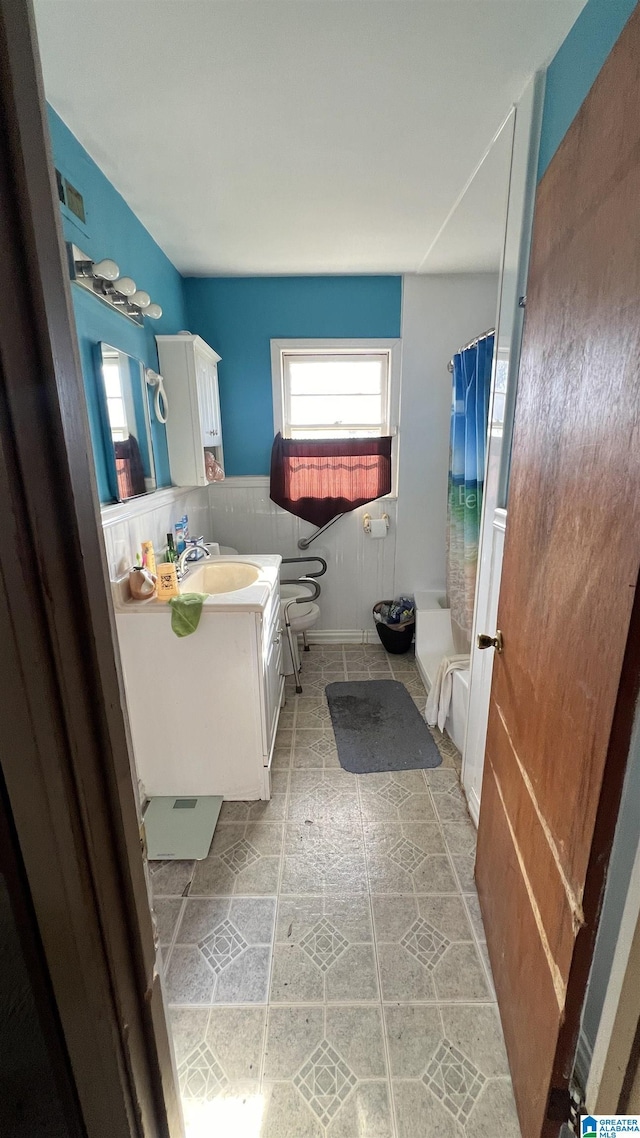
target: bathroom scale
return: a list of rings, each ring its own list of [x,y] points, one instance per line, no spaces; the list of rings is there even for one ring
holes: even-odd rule
[[[150,799],[143,816],[148,860],[202,860],[208,855],[223,801],[221,796],[164,797],[158,796]]]

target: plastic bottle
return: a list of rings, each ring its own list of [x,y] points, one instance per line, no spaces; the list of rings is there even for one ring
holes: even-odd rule
[[[167,533],[167,547],[165,555],[165,563],[175,563],[177,560],[177,555],[174,543],[173,533]]]

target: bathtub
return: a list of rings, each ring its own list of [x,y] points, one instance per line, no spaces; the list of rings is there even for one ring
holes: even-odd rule
[[[415,592],[416,618],[415,651],[418,668],[426,688],[430,689],[442,658],[456,654],[451,631],[450,610],[446,608],[444,599],[437,592],[421,590]],[[451,707],[445,726],[447,732],[459,750],[463,751],[465,739],[468,709],[470,668],[453,672]]]

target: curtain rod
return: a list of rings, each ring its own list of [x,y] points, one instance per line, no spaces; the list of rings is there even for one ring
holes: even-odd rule
[[[491,328],[484,332],[459,349],[455,354],[459,354],[477,345],[481,341],[495,334],[495,328]],[[448,371],[453,372],[453,356],[448,365]]]

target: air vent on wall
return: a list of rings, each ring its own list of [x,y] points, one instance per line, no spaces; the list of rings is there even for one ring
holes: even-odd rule
[[[83,195],[57,168],[55,172],[59,199],[61,203],[76,222],[80,222],[84,228],[86,225],[86,215]]]

